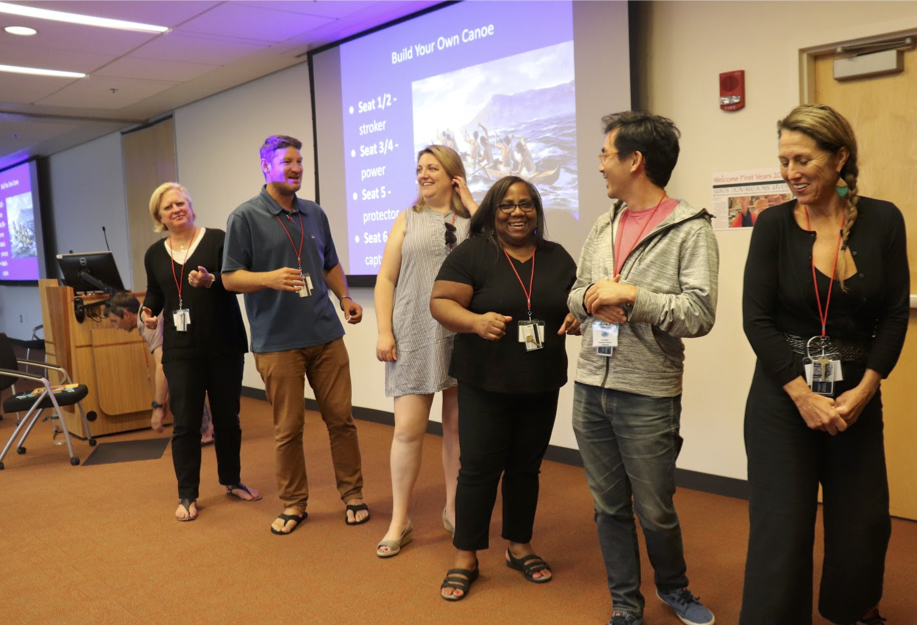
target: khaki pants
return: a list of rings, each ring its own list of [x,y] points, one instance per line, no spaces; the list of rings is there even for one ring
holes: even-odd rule
[[[321,415],[329,432],[331,451],[338,490],[344,502],[361,498],[363,483],[358,435],[352,416],[352,392],[348,355],[342,338],[326,344],[288,351],[254,354],[257,368],[264,382],[267,398],[272,407],[275,433],[275,454],[279,496],[285,506],[305,510],[308,499],[308,486],[303,445],[303,436],[305,412],[304,387],[306,376],[315,394]]]

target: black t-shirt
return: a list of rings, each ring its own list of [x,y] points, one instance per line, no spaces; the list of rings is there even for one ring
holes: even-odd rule
[[[497,341],[486,340],[475,334],[459,334],[455,337],[450,374],[458,380],[487,391],[505,393],[533,393],[557,390],[567,382],[567,358],[565,348],[565,335],[556,335],[569,311],[566,304],[567,294],[576,280],[576,264],[564,248],[556,243],[546,242],[528,262],[522,263],[510,257],[519,277],[514,272],[505,254],[485,238],[479,236],[466,240],[447,256],[436,279],[470,285],[475,290],[468,310],[478,314],[494,312],[512,317],[505,335]],[[545,322],[544,349],[529,351],[518,339],[518,322],[528,320],[526,300],[520,278],[528,289],[533,263],[532,318]]]
[[[208,228],[192,254],[186,259],[184,268],[177,262],[173,263],[162,241],[155,242],[146,253],[147,290],[144,306],[149,307],[152,313],[160,316],[159,322],[163,324],[163,363],[180,358],[203,358],[228,354],[239,354],[247,352],[247,339],[236,294],[226,291],[220,278],[225,234],[222,230]],[[182,281],[182,302],[184,307],[190,310],[191,322],[186,333],[176,330],[172,314],[178,307],[179,295],[175,280],[179,275]],[[202,266],[218,277],[211,288],[191,287],[188,281],[188,272]]]

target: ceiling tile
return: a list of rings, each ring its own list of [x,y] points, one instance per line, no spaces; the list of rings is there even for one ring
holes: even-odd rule
[[[184,61],[188,60],[198,63],[212,65],[228,65],[260,50],[269,47],[269,43],[260,43],[249,41],[241,41],[213,36],[195,35],[173,31],[145,45],[131,53],[129,57],[171,61]]]
[[[107,77],[88,77],[80,80],[37,102],[38,105],[61,106],[96,109],[119,109],[136,103],[146,98],[171,88],[180,83],[159,81],[144,81]]]
[[[27,121],[16,119],[9,119],[4,115],[0,114],[0,142],[6,143],[27,145],[28,142],[37,142],[47,140],[62,132],[68,132],[80,126],[80,121],[70,120],[46,119],[31,119]]]
[[[255,0],[251,1],[236,2],[240,4],[261,7],[332,18],[340,18],[361,11],[369,10],[379,2],[350,0],[344,1],[339,0],[299,1],[293,2],[286,0]],[[396,5],[401,4],[411,4],[403,2],[387,2],[386,4]]]
[[[174,82],[185,82],[220,67],[215,65],[125,57],[114,62],[94,73],[92,77],[119,77],[132,79]]]
[[[35,76],[29,76],[21,74],[7,73],[0,73],[0,102],[22,104],[32,104],[81,79]]]
[[[64,51],[52,48],[17,45],[0,38],[0,63],[10,65],[88,73],[114,60],[116,56],[96,54],[90,51]],[[0,86],[5,78],[10,74],[6,74],[0,81]]]
[[[188,33],[198,33],[236,37],[245,39],[278,43],[297,35],[313,30],[333,20],[328,18],[234,3],[224,3],[203,15],[189,21],[178,28],[177,32]]]

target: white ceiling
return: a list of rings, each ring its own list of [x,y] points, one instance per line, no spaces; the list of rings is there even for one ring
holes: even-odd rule
[[[305,52],[437,4],[434,0],[386,1],[328,0],[134,1],[29,1],[15,4],[170,27],[164,34],[149,34],[21,17],[0,13],[0,64],[80,72],[88,75],[84,79],[58,78],[0,73],[0,166],[13,164],[31,156],[46,156],[119,129],[141,124],[184,105],[306,60]],[[33,27],[39,34],[29,37],[10,35],[1,29],[12,25]]]

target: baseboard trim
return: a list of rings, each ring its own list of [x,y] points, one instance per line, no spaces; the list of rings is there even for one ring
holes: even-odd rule
[[[685,488],[744,500],[748,499],[748,481],[682,469],[676,469],[676,487]],[[550,445],[545,455],[546,460],[579,467],[584,467],[579,450]],[[353,415],[355,419],[394,426],[394,416],[391,412],[369,408],[353,407]],[[247,387],[243,387],[241,396],[266,401],[266,395],[264,390]],[[427,433],[442,436],[442,423],[430,420],[427,426]],[[305,398],[305,406],[307,410],[318,411],[316,400]]]

